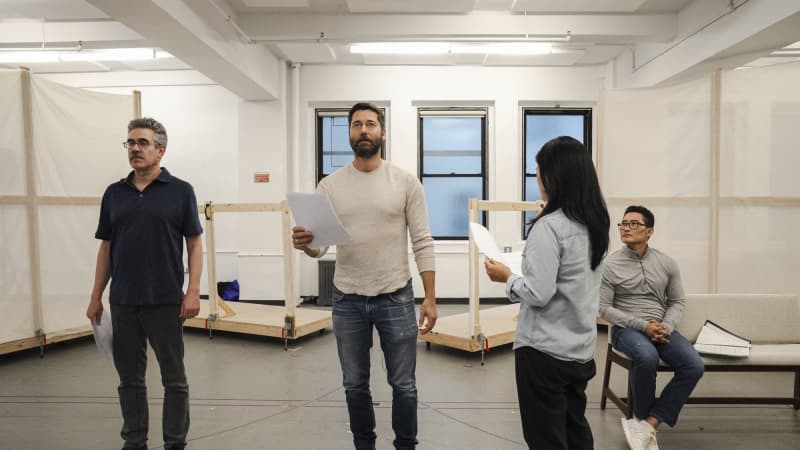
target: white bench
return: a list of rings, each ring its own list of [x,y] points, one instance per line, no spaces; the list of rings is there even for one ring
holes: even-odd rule
[[[714,404],[791,404],[795,410],[800,409],[800,299],[797,295],[745,294],[696,294],[687,296],[686,308],[677,330],[690,341],[694,341],[706,320],[712,321],[752,342],[751,354],[745,358],[735,358],[703,356],[706,372],[791,372],[795,373],[793,397],[740,397],[738,392],[732,392],[731,396],[709,397],[690,397],[687,403]],[[630,378],[627,385],[627,397],[622,397],[613,392],[609,385],[612,363],[618,364],[630,373],[631,360],[624,354],[612,348],[609,337],[601,400],[601,409],[605,409],[607,400],[611,400],[629,419],[633,415],[628,401],[631,397]],[[658,370],[668,372],[672,370],[662,361]]]

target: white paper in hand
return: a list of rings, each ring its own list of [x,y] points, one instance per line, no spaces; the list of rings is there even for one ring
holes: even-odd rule
[[[509,267],[514,274],[522,276],[521,263],[522,257],[521,252],[501,253],[493,237],[485,227],[478,223],[474,222],[469,224],[473,239],[480,252],[490,258],[500,262]]]
[[[288,203],[297,225],[305,228],[313,233],[314,239],[309,243],[309,247],[316,248],[332,245],[351,243],[351,237],[339,219],[327,194],[319,194],[289,193],[287,197]]]
[[[96,343],[99,353],[105,358],[113,362],[113,332],[111,319],[110,315],[105,308],[102,313],[99,325],[93,322],[92,323],[95,343]]]

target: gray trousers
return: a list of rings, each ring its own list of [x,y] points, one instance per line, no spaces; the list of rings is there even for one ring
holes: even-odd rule
[[[146,449],[149,419],[145,375],[147,364],[147,342],[149,341],[159,363],[164,391],[163,416],[163,441],[166,449],[183,449],[186,445],[186,438],[189,427],[189,396],[187,380],[184,366],[183,321],[180,317],[180,305],[151,306],[121,305],[110,305],[113,329],[113,349],[114,363],[120,379],[118,390],[123,419],[121,436],[125,442],[123,449]]]

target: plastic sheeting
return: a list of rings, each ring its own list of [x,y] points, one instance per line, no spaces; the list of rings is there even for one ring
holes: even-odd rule
[[[19,71],[0,70],[0,98],[2,102],[0,109],[0,154],[0,195],[24,195],[26,190],[24,138],[23,124],[21,112],[22,108],[21,101],[21,77]]]
[[[0,71],[0,97],[4,100],[0,112],[0,155],[4,159],[0,169],[0,235],[0,313],[4,325],[0,329],[0,344],[36,336],[35,311],[29,250],[31,239],[38,238],[41,287],[42,332],[51,336],[79,329],[90,329],[84,312],[93,283],[97,241],[93,238],[99,210],[99,200],[106,186],[129,172],[126,153],[121,144],[127,136],[126,124],[133,116],[133,96],[105,94],[64,86],[31,75],[31,123],[37,193],[27,193],[25,146],[21,75],[20,71]],[[38,228],[29,222],[28,199],[37,202]],[[74,197],[96,198],[96,205],[74,203]]]
[[[656,232],[651,243],[674,257],[680,265],[687,292],[711,292],[716,279],[717,292],[744,293],[800,293],[800,279],[796,275],[796,261],[800,251],[800,187],[795,174],[800,161],[797,145],[800,140],[800,93],[795,84],[800,77],[800,63],[742,71],[722,72],[720,80],[719,179],[712,178],[712,113],[711,76],[671,87],[605,91],[602,107],[601,153],[599,157],[600,177],[614,223],[618,222],[626,205],[636,203],[648,206],[656,216]],[[612,232],[612,248],[621,247],[615,228]],[[711,254],[711,242],[717,242],[717,254]],[[717,214],[718,227],[712,227],[712,217]]]
[[[603,128],[599,133],[602,140],[599,164],[601,184],[609,205],[609,212],[614,225],[621,220],[625,207],[631,204],[641,204],[651,209],[656,217],[655,233],[650,244],[668,253],[679,262],[685,289],[689,292],[707,292],[709,281],[708,271],[710,236],[710,183],[711,83],[707,78],[679,85],[660,88],[606,91],[602,102]],[[622,246],[616,226],[612,226],[611,247],[614,251]]]
[[[721,109],[720,192],[723,203],[720,213],[719,290],[725,292],[760,293],[800,293],[800,279],[797,275],[797,261],[800,254],[800,182],[796,179],[800,160],[800,89],[796,86],[800,76],[800,64],[795,63],[722,73]]]

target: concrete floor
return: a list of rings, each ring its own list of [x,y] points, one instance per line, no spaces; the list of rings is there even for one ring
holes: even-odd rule
[[[277,339],[218,333],[211,342],[201,330],[187,330],[185,339],[191,398],[190,449],[352,449],[334,335],[329,331],[294,341],[287,352]],[[48,347],[44,360],[33,350],[0,357],[0,449],[28,450],[49,449],[120,449],[119,432],[121,421],[116,394],[117,377],[110,362],[100,358],[91,337]],[[419,438],[421,450],[474,449],[508,450],[524,448],[514,384],[513,353],[509,346],[488,352],[485,366],[480,366],[480,356],[435,345],[429,352],[421,342],[418,346]],[[789,406],[747,407],[716,407],[687,405],[676,428],[663,427],[658,439],[661,449],[800,449],[800,413]],[[695,393],[709,395],[736,390],[747,395],[789,395],[794,382],[789,374],[707,374]],[[627,449],[620,425],[621,413],[611,405],[605,412],[599,409],[602,364],[598,362],[598,374],[589,385],[587,415],[593,430],[597,449]],[[381,351],[376,344],[372,354],[373,397],[376,404],[378,449],[391,449],[391,391],[386,382]],[[161,390],[157,365],[151,351],[147,379],[151,401],[150,448],[160,448]],[[439,309],[442,316],[466,311],[464,305],[442,305]],[[597,362],[605,358],[606,333],[599,333]],[[623,373],[616,370],[611,377],[614,387],[623,392]]]

